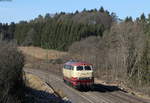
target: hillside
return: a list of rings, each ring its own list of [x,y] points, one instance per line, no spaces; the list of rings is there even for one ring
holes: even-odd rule
[[[59,99],[57,95],[55,94],[54,90],[50,87],[42,80],[38,77],[34,75],[27,73],[25,73],[26,83],[27,88],[26,89],[26,103],[33,103],[31,102],[42,103],[40,102],[45,103],[50,102],[55,103],[59,103]]]
[[[19,47],[19,51],[20,49],[24,54],[26,57],[26,62],[27,62],[25,66],[25,71],[27,67],[28,68],[36,70],[40,70],[50,72],[58,75],[62,75],[62,69],[61,71],[64,62],[72,58],[77,58],[79,59],[77,55],[72,55],[71,57],[70,53],[64,52],[53,50],[48,50],[36,47]],[[148,95],[149,91],[146,92],[148,93],[144,93],[145,91],[145,88],[142,88],[144,91],[136,90],[134,88],[126,86],[128,85],[123,83],[126,83],[118,80],[114,80],[108,81],[107,79],[109,78],[105,75],[105,71],[102,71],[100,79],[97,75],[99,74],[95,72],[95,83],[99,83],[103,85],[116,86],[120,88],[120,89],[129,93],[133,95],[135,95],[144,98],[148,99],[149,97]],[[36,82],[38,78],[38,77],[29,74],[27,78],[29,81],[30,86],[38,90],[45,90],[45,87],[42,82]],[[49,57],[48,59],[46,58],[45,57],[46,54],[44,53],[48,53]],[[149,87],[146,89],[149,90]],[[62,91],[59,93],[62,94]],[[60,60],[59,62],[56,60]],[[110,76],[113,74],[109,74]]]
[[[18,23],[11,23],[10,25],[6,24],[0,24],[0,39],[2,40],[6,40],[10,41],[11,40],[15,40],[19,46],[36,46],[44,48],[60,50],[64,51],[68,50],[69,46],[74,42],[90,36],[103,36],[104,31],[110,28],[112,24],[112,23],[116,21],[116,17],[114,13],[110,13],[102,8],[100,8],[100,10],[95,9],[89,10],[84,10],[80,12],[76,11],[75,13],[68,13],[60,12],[62,13],[57,13],[53,16],[52,17],[49,13],[44,16],[39,15],[37,18],[28,22],[26,21],[21,21]]]
[[[66,55],[68,53],[64,52],[60,52],[55,50],[44,49],[37,47],[29,46],[31,47],[18,47],[19,51],[20,50],[25,54],[32,57],[39,59],[56,59],[61,57],[62,56]]]

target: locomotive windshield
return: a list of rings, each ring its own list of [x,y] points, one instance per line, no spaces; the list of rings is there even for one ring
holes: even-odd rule
[[[91,67],[89,66],[77,66],[77,71],[87,70],[91,70]]]
[[[86,69],[84,70],[91,70],[91,68],[92,67],[88,66],[83,67]]]
[[[78,66],[77,69],[77,71],[79,71],[83,70],[83,66]]]

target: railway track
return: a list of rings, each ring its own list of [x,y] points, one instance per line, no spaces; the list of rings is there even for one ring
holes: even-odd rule
[[[33,74],[38,76],[46,82],[50,84],[51,84],[52,87],[62,90],[68,97],[72,102],[73,103],[150,103],[150,101],[148,100],[143,99],[129,94],[125,92],[118,90],[114,90],[114,91],[107,87],[103,86],[99,86],[97,85],[93,91],[83,91],[81,92],[63,83],[61,76],[56,75],[50,72],[42,70],[28,69],[23,69],[27,72],[29,72]]]

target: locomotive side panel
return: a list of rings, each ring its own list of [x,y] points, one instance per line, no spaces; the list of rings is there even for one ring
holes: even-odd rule
[[[69,80],[72,76],[74,72],[74,67],[70,65],[64,65],[63,72],[63,76],[69,78]]]

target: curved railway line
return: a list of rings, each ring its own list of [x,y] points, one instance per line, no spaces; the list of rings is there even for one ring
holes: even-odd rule
[[[64,83],[62,78],[61,77],[61,76],[56,75],[50,72],[42,70],[28,69],[24,69],[25,71],[33,74],[38,76],[46,82],[50,84],[53,87],[59,89],[65,93],[71,101],[73,103],[150,103],[150,100],[143,99],[132,95],[118,89],[113,89],[106,86],[100,84],[96,84],[95,87],[96,88],[92,91],[80,91],[76,90],[73,88],[69,86]]]

